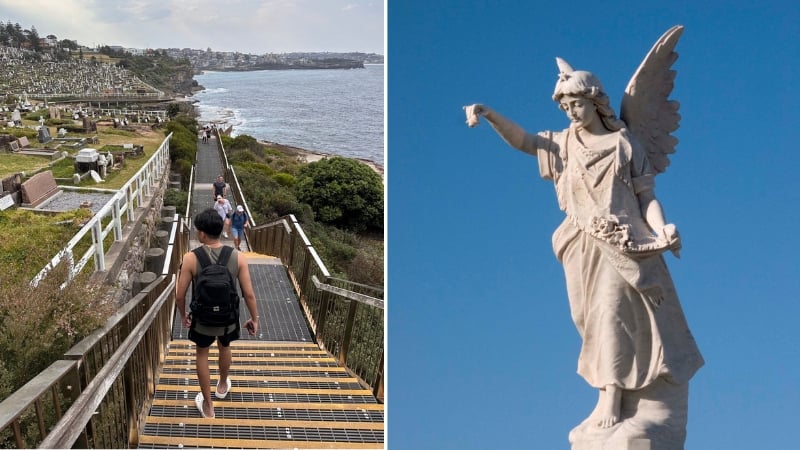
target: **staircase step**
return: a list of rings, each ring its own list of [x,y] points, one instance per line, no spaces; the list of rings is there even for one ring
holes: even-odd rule
[[[176,340],[171,343],[157,386],[155,396],[139,442],[140,448],[233,448],[372,449],[384,447],[384,406],[344,368],[337,366],[335,358],[312,343],[236,341],[231,346],[233,358],[229,376],[233,387],[225,400],[213,398],[216,418],[207,420],[201,417],[194,404],[194,399],[199,389],[195,368],[195,347],[189,340]],[[209,359],[213,393],[219,375],[216,345],[211,347]]]
[[[285,440],[269,439],[238,439],[171,437],[153,436],[148,436],[141,437],[140,448],[185,448],[189,447],[204,448],[245,448],[262,449],[269,448],[320,449],[383,449],[385,445],[381,442],[377,443],[358,443],[345,441],[341,442],[301,441],[289,439]]]

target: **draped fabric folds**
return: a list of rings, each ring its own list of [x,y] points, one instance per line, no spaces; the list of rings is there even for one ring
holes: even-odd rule
[[[535,142],[541,177],[554,180],[559,206],[568,216],[553,234],[553,250],[564,268],[572,318],[583,341],[578,364],[578,373],[592,386],[597,388],[612,385],[631,390],[646,387],[660,377],[674,383],[685,384],[704,363],[688,326],[670,275],[660,252],[634,253],[625,249],[651,246],[655,238],[642,216],[637,194],[654,188],[654,172],[645,154],[625,128],[608,136],[595,148],[585,147],[574,131],[568,129],[561,132],[547,132],[529,136]]]

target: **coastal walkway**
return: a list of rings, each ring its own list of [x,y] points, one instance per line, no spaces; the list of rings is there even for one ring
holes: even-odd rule
[[[192,201],[190,207],[190,219],[200,212],[214,206],[213,191],[213,182],[222,174],[224,178],[225,172],[218,148],[217,137],[213,136],[205,143],[198,140],[195,170],[195,180],[192,189]],[[190,246],[194,248],[200,245],[195,236],[195,231],[192,226],[190,233]],[[236,206],[235,199],[231,193],[231,189],[227,189],[225,196],[235,211]],[[233,246],[233,239],[221,237],[223,244]],[[240,246],[242,251],[247,251],[249,248],[245,239],[243,239]]]
[[[195,349],[177,313],[173,319],[172,334],[165,360],[157,381],[152,405],[138,438],[138,448],[306,448],[320,449],[347,448],[384,448],[384,405],[329,353],[318,345],[304,314],[286,268],[278,258],[249,251],[249,245],[243,239],[242,250],[247,258],[259,311],[259,332],[255,337],[242,332],[242,338],[232,344],[233,360],[229,377],[233,385],[224,401],[214,398],[215,419],[203,419],[193,403],[199,387],[195,369]],[[202,210],[213,206],[212,185],[217,176],[226,174],[215,137],[207,143],[199,142],[190,210],[192,217]],[[211,371],[212,391],[218,379],[217,348],[215,343],[211,348],[209,364]],[[189,249],[200,246],[192,229],[189,236]],[[247,310],[242,301],[241,314],[247,318]],[[235,209],[233,196],[228,188],[228,197]],[[232,239],[223,239],[223,244],[232,245]]]

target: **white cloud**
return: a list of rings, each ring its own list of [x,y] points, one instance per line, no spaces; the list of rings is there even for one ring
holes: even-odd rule
[[[349,0],[130,0],[119,1],[79,0],[60,0],[56,2],[44,0],[0,0],[0,20],[18,23],[24,28],[35,26],[41,35],[54,34],[60,39],[73,39],[84,45],[120,45],[128,47],[150,48],[183,47],[252,53],[302,51],[359,51],[384,53],[384,4]]]

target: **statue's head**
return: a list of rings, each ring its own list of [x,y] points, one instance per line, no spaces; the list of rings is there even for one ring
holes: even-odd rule
[[[559,70],[558,80],[552,97],[555,102],[560,103],[561,98],[566,95],[583,97],[592,100],[606,128],[613,131],[617,130],[624,126],[617,118],[610,104],[610,100],[603,87],[599,79],[591,72],[579,70],[574,70],[567,62],[560,58],[556,58],[557,63]]]

